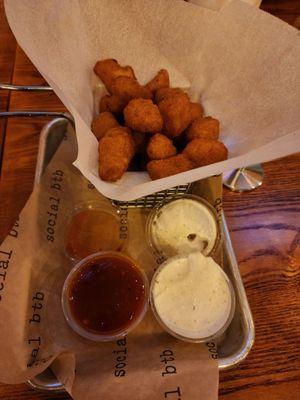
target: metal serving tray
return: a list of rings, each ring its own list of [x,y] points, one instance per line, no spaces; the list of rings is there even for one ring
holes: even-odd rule
[[[232,322],[218,344],[218,360],[219,370],[225,370],[233,367],[246,358],[254,342],[254,324],[236,259],[232,245],[224,215],[222,217],[224,233],[224,268],[232,283],[235,291],[236,299],[236,311]],[[41,132],[36,170],[35,179],[35,184],[38,184],[44,171],[65,135],[69,121],[64,118],[56,118],[47,124]],[[50,368],[48,369],[31,380],[27,382],[33,388],[46,391],[63,391],[64,387],[55,377]],[[176,188],[150,196],[136,202],[132,202],[129,206],[141,206],[143,203],[146,207],[160,200],[167,195],[183,193],[187,188],[182,186]]]

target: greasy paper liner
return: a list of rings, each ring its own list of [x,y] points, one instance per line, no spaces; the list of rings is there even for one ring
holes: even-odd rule
[[[0,380],[9,383],[23,382],[39,373],[49,365],[74,399],[127,399],[180,398],[197,399],[200,394],[207,400],[217,398],[218,386],[218,369],[215,343],[188,344],[171,337],[159,327],[150,309],[141,324],[124,339],[107,343],[93,343],[82,338],[71,330],[64,318],[61,306],[61,292],[64,281],[73,264],[64,252],[64,235],[66,231],[66,222],[75,205],[82,202],[96,201],[102,208],[115,210],[110,200],[99,194],[92,184],[84,178],[72,164],[76,154],[76,142],[74,133],[70,132],[63,141],[44,174],[40,183],[34,190],[13,229],[0,247],[0,331],[3,339],[0,345]],[[158,263],[147,244],[145,236],[145,225],[149,210],[121,208],[120,219],[120,233],[128,232],[128,241],[124,251],[139,263],[150,280]],[[220,177],[212,177],[195,184],[195,192],[214,204],[220,216],[222,186]],[[221,249],[216,259],[221,262]]]

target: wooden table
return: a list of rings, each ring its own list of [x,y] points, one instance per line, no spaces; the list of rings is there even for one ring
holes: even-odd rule
[[[220,399],[233,400],[299,400],[300,393],[300,254],[300,153],[285,158],[264,164],[265,178],[262,187],[250,193],[238,194],[224,190],[224,207],[234,246],[256,326],[256,339],[255,344],[248,358],[236,368],[220,374]],[[3,240],[32,190],[39,134],[46,120],[42,118],[34,119],[16,119],[0,120],[0,161],[1,171],[0,194],[0,242]],[[0,4],[0,82],[19,84],[44,84],[43,79],[16,43],[5,19],[2,0]],[[64,107],[54,94],[10,93],[0,91],[0,99],[1,111],[22,109],[64,110]],[[293,25],[299,25],[300,5],[299,0],[265,0],[261,7]],[[25,385],[2,385],[0,387],[0,399],[6,400],[29,399],[69,399],[68,395],[53,395],[33,391]]]

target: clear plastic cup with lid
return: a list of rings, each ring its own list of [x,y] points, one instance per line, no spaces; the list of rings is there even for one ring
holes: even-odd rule
[[[207,256],[214,254],[221,240],[221,229],[217,213],[214,207],[207,200],[195,195],[178,196],[171,197],[158,204],[151,210],[146,223],[146,236],[148,244],[154,253],[164,259],[172,257],[176,255],[186,255],[195,251],[200,251]]]
[[[199,251],[185,256],[176,256],[169,259],[162,264],[156,271],[152,279],[150,287],[150,304],[155,317],[159,324],[170,334],[178,339],[188,342],[195,343],[205,342],[219,338],[226,330],[232,321],[235,311],[235,293],[232,284],[223,269],[210,257],[203,256]],[[203,280],[200,275],[191,274],[191,266],[186,260],[191,259],[194,264],[195,270],[199,274],[198,268],[202,262],[206,264],[205,270],[201,272]]]
[[[140,323],[146,312],[149,300],[149,285],[147,277],[136,261],[130,257],[119,252],[108,251],[92,254],[77,263],[66,278],[62,292],[62,308],[66,321],[73,330],[84,338],[94,341],[113,341],[126,335]]]
[[[90,200],[76,204],[70,213],[67,220],[66,231],[64,239],[64,246],[66,255],[73,261],[78,261],[86,257],[91,254],[102,251],[123,251],[126,245],[128,236],[127,227],[116,209],[112,207],[106,206],[96,201]]]

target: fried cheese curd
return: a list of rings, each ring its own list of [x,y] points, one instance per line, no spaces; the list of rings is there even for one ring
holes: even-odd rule
[[[156,133],[158,134],[153,135],[150,140],[147,147],[147,154],[150,160],[165,159],[173,156],[176,155],[177,151],[176,147],[173,144],[171,140],[164,135],[160,133]]]
[[[164,69],[161,69],[154,77],[151,81],[150,81],[144,86],[147,88],[154,94],[160,89],[163,88],[169,88],[170,84],[168,71]]]
[[[126,105],[131,99],[140,97],[145,98],[152,98],[151,90],[142,86],[137,82],[135,74],[131,66],[121,66],[115,59],[105,59],[97,62],[94,67],[94,71],[102,81],[110,95],[104,95],[101,99],[99,105],[99,112],[109,111],[116,115],[120,115]]]
[[[218,120],[209,116],[207,117],[201,118],[201,117],[194,120],[187,130],[187,134],[186,134],[188,141],[199,138],[217,140],[219,136],[220,125]]]
[[[155,102],[158,103],[168,97],[171,97],[177,94],[185,94],[185,93],[182,89],[178,88],[163,87],[159,89],[158,89],[155,94]]]
[[[108,92],[112,93],[111,89],[113,81],[118,77],[123,76],[136,80],[136,78],[133,70],[131,66],[126,66],[122,67],[115,59],[106,59],[97,62],[94,67],[94,71],[103,82]]]
[[[187,128],[191,121],[191,115],[190,102],[187,94],[183,93],[179,93],[167,96],[162,100],[158,103],[158,107],[161,114],[163,118],[164,126],[163,130],[169,137],[173,138],[179,136]]]
[[[114,182],[120,179],[126,171],[131,160],[135,152],[135,145],[129,129],[121,126],[110,129],[99,142],[98,150],[99,152],[99,177],[105,181]]]
[[[119,124],[112,113],[107,111],[100,113],[93,121],[91,127],[91,129],[94,134],[99,141],[103,136],[104,136],[106,132],[112,128],[119,126]]]
[[[116,95],[105,95],[100,99],[99,108],[99,112],[109,111],[110,112],[117,116],[119,116],[123,111],[123,110],[127,103]]]
[[[218,141],[220,128],[219,120],[211,117],[205,117],[202,105],[191,101],[188,96],[182,89],[170,87],[170,81],[168,71],[164,69],[159,70],[155,76],[147,83],[143,85],[139,83],[131,66],[121,66],[116,59],[105,59],[97,62],[94,68],[95,72],[103,82],[108,92],[101,99],[99,105],[99,114],[92,123],[91,129],[99,141],[99,177],[105,181],[114,182],[121,178],[128,169],[139,170],[147,170],[152,179],[159,179],[195,168],[221,161],[227,159],[228,151],[224,144]]]
[[[227,159],[228,155],[228,151],[225,145],[221,142],[216,140],[206,139],[194,139],[188,143],[183,152],[183,154],[187,157],[194,163],[196,167],[199,167],[222,161]]]
[[[204,111],[202,105],[199,103],[192,102],[190,103],[191,115],[191,120],[192,122],[197,119],[203,117],[203,113]]]
[[[131,100],[137,98],[151,99],[152,95],[151,91],[147,88],[140,85],[135,79],[128,77],[124,76],[120,76],[115,79],[112,83],[111,88],[112,94],[116,95],[122,100],[127,103]]]
[[[147,165],[147,170],[151,179],[154,180],[163,178],[193,169],[195,166],[193,162],[184,154],[179,154],[169,158],[149,161]]]
[[[114,80],[111,86],[112,88],[111,90],[113,94],[111,96],[105,95],[100,99],[99,108],[99,112],[105,111],[109,111],[116,115],[120,115],[129,101],[136,98],[140,98],[151,99],[152,95],[151,91],[147,88],[142,86],[135,80],[129,77],[124,76],[120,76]]]
[[[163,126],[163,120],[158,108],[150,99],[146,99],[138,98],[130,101],[124,110],[125,125],[136,131],[143,132],[150,132],[155,133],[161,131]]]

